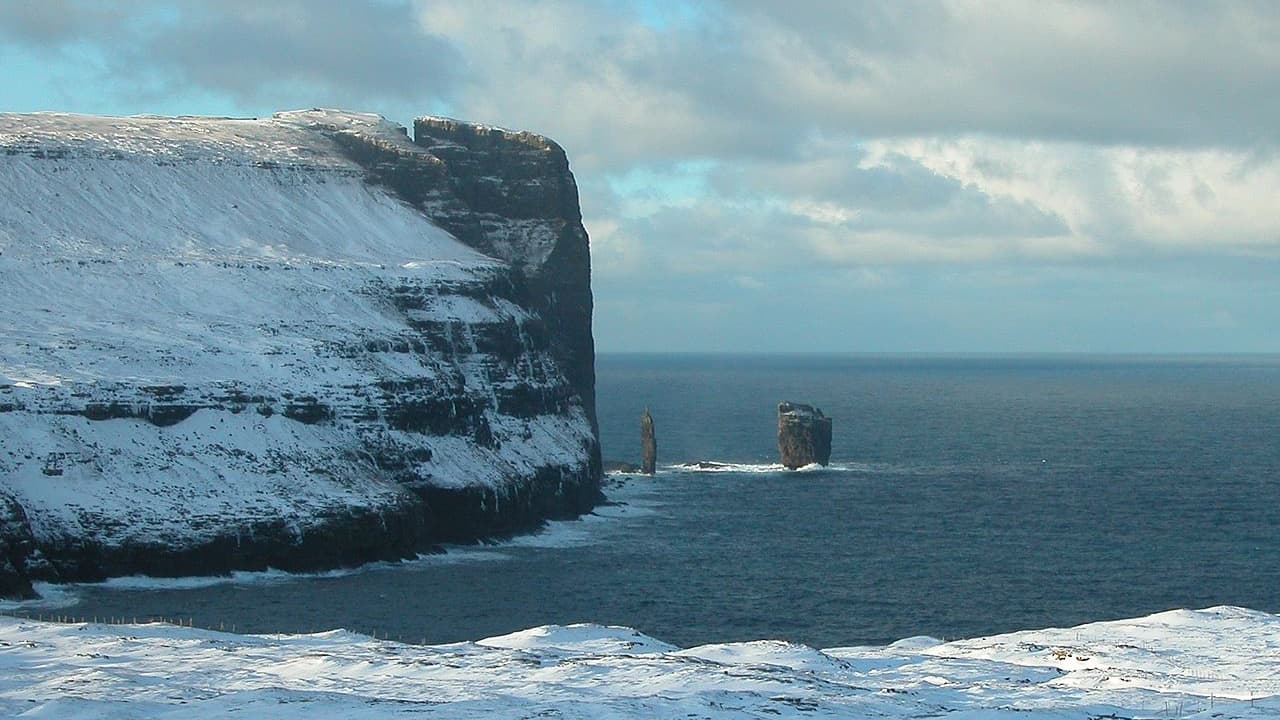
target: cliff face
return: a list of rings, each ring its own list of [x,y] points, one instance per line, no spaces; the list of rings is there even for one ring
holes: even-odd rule
[[[312,110],[260,120],[0,114],[0,333],[7,335],[0,349],[0,594],[21,594],[28,580],[86,580],[127,573],[192,574],[271,566],[298,569],[412,555],[438,542],[511,531],[588,510],[599,498],[600,457],[595,425],[589,255],[573,180],[563,150],[545,138],[431,118],[418,120],[415,138],[375,116]]]
[[[427,153],[413,151],[400,144],[385,144],[366,134],[343,134],[338,137],[349,157],[367,169],[372,180],[388,188],[468,246],[508,264],[523,283],[527,299],[547,322],[554,354],[571,385],[584,400],[588,416],[595,422],[594,391],[594,349],[591,331],[592,304],[589,247],[578,203],[578,191],[564,150],[544,136],[426,116],[415,121],[413,142]]]

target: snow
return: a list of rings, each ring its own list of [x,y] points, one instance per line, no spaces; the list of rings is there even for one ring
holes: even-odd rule
[[[236,713],[252,718],[384,718],[423,714],[440,718],[537,717],[584,718],[932,718],[1055,720],[1067,718],[1268,718],[1280,715],[1280,617],[1239,607],[1216,607],[1198,611],[1176,610],[1139,618],[949,642],[917,637],[887,646],[820,650],[775,640],[679,649],[629,628],[588,625],[547,626],[478,641],[423,647],[339,631],[305,635],[246,636],[168,625],[61,624],[0,617],[0,716],[73,718],[209,718]]]
[[[202,164],[170,166],[85,158],[49,160],[19,156],[5,159],[0,182],[0,278],[0,338],[6,347],[0,368],[11,384],[54,385],[67,382],[125,378],[154,384],[189,383],[251,374],[289,383],[299,374],[290,367],[324,343],[356,342],[371,333],[403,330],[403,320],[386,311],[374,296],[359,291],[398,281],[435,282],[475,280],[493,261],[468,248],[403,204],[352,176],[327,177],[307,172]]]
[[[423,152],[410,141],[398,125],[373,114],[321,109],[281,112],[269,118],[244,118],[136,116],[122,117],[50,112],[23,114],[0,113],[0,148],[12,148],[22,151],[36,151],[43,157],[55,157],[68,152],[81,157],[98,157],[117,160],[147,160],[160,163],[218,163],[260,166],[269,164],[357,171],[355,165],[333,151],[333,146],[322,131],[354,133],[413,152]]]
[[[399,491],[356,460],[345,456],[338,442],[342,431],[332,426],[302,424],[277,415],[266,419],[253,411],[236,414],[201,409],[184,423],[163,429],[131,418],[96,423],[80,416],[0,413],[0,430],[11,447],[32,449],[41,463],[0,459],[0,469],[5,470],[6,490],[21,498],[37,538],[52,542],[58,534],[97,535],[109,541],[180,544],[210,539],[227,530],[227,517],[242,525],[282,518],[301,529],[325,513],[353,507],[374,508],[394,503]],[[56,465],[62,475],[46,475],[49,465]]]
[[[389,313],[365,291],[400,281],[458,283],[480,280],[497,262],[471,249],[380,188],[366,186],[360,167],[342,157],[330,140],[308,127],[355,128],[416,148],[378,116],[322,111],[281,113],[269,120],[224,120],[205,118],[116,118],[45,113],[0,116],[0,150],[13,149],[0,166],[0,278],[0,339],[4,342],[0,370],[8,384],[54,385],[70,381],[127,378],[139,382],[195,382],[251,372],[292,383],[298,378],[293,366],[323,342],[338,343],[403,328],[403,319]]]

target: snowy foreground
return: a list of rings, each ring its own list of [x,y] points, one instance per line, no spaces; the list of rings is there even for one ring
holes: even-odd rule
[[[887,646],[820,650],[774,641],[705,646],[682,650],[629,629],[588,625],[543,627],[476,642],[429,647],[396,643],[340,631],[298,636],[245,636],[163,625],[54,624],[0,617],[0,716],[64,718],[205,718],[235,713],[244,718],[374,718],[425,715],[446,718],[734,718],[738,717],[1017,718],[1280,718],[1280,617],[1240,608],[1218,607],[1199,611],[1176,610],[1141,618],[951,642],[916,637]]]

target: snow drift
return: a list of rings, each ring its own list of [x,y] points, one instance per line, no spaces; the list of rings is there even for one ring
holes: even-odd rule
[[[626,628],[593,625],[549,626],[474,642],[428,647],[377,639],[340,630],[309,635],[245,636],[165,625],[56,624],[0,617],[0,715],[62,718],[245,717],[300,718],[328,717],[385,718],[422,714],[443,718],[538,717],[577,718],[964,718],[1038,720],[1070,718],[1271,718],[1280,714],[1276,616],[1233,606],[1196,611],[1176,610],[1139,618],[949,642],[920,637],[885,646],[819,650],[775,640],[679,649]]]

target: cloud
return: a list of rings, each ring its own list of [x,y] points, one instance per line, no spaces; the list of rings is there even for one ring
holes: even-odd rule
[[[778,103],[822,122],[877,137],[981,133],[1013,138],[1148,145],[1246,145],[1276,141],[1280,48],[1271,40],[1280,29],[1280,16],[1271,3],[1089,2],[802,3],[793,7],[763,0],[740,6],[739,33],[753,40],[744,46],[750,75],[770,81]]]
[[[142,0],[126,3],[99,3],[74,0],[51,0],[0,4],[0,33],[47,53],[72,52],[79,58],[87,53],[100,62],[100,70],[120,95],[137,100],[194,92],[211,93],[256,114],[299,105],[388,106],[436,102],[447,95],[467,66],[449,40],[424,31],[416,21],[412,5],[391,0],[354,3],[343,0],[277,0],[268,4],[249,0],[193,0],[178,3]]]
[[[839,293],[888,293],[899,298],[858,321],[863,332],[886,331],[878,317],[916,317],[923,338],[935,309],[911,299],[915,284],[972,297],[954,305],[953,338],[968,337],[994,312],[1023,329],[1072,302],[1101,315],[1107,304],[1080,298],[1071,287],[1106,296],[1105,286],[1175,262],[1183,279],[1214,261],[1228,274],[1280,263],[1280,30],[1280,12],[1271,0],[1159,1],[885,0],[881,1],[669,0],[395,0],[165,1],[17,0],[0,4],[1,59],[23,51],[59,63],[58,87],[114,96],[118,106],[150,109],[156,97],[254,115],[288,107],[328,105],[380,112],[404,123],[418,113],[438,113],[549,134],[567,149],[579,183],[592,249],[600,317],[620,323],[697,304],[703,338],[720,322],[752,323],[783,311],[761,304],[785,294],[793,312],[815,302],[840,304]],[[1226,281],[1197,286],[1230,302],[1183,303],[1186,315],[1233,319],[1241,333],[1267,324]],[[990,295],[947,279],[970,272],[993,288]],[[1009,299],[1040,284],[1042,294],[1013,311]],[[1078,336],[1062,346],[1090,349],[1085,321]],[[658,277],[667,305],[654,304],[649,284]],[[1129,337],[1116,325],[1108,343]]]
[[[1272,2],[1042,2],[874,2],[741,0],[721,3],[482,0],[459,2],[392,0],[169,1],[17,0],[0,5],[0,34],[37,45],[89,40],[120,61],[117,71],[139,74],[161,70],[206,89],[254,100],[293,81],[322,86],[337,96],[413,101],[435,93],[462,108],[529,126],[560,127],[588,139],[608,138],[600,123],[621,135],[585,147],[630,146],[655,158],[698,153],[775,154],[816,131],[873,138],[981,133],[1014,138],[1131,144],[1243,146],[1275,142],[1280,111],[1280,16]]]
[[[1006,139],[1147,147],[1275,147],[1280,123],[1280,15],[1272,2],[963,2],[811,2],[788,4],[759,0],[716,3],[564,0],[531,3],[520,0],[396,0],[162,1],[19,0],[0,4],[0,35],[43,48],[91,45],[122,84],[163,92],[198,91],[224,95],[242,106],[269,110],[308,97],[399,112],[444,107],[468,117],[542,131],[560,138],[584,169],[618,172],[637,163],[710,158],[789,158],[817,136],[845,140],[981,135]]]
[[[452,38],[471,69],[452,98],[460,110],[552,134],[566,146],[581,176],[612,179],[610,188],[583,182],[588,227],[596,238],[597,268],[608,276],[650,267],[685,276],[723,272],[755,277],[764,271],[800,272],[816,263],[855,268],[910,263],[1130,261],[1155,254],[1275,253],[1280,223],[1266,208],[1276,202],[1274,146],[1280,122],[1280,49],[1271,41],[1280,15],[1267,3],[961,3],[744,2],[682,5],[661,22],[646,21],[642,5],[565,2],[532,4],[491,0],[466,4],[420,4],[422,26]]]
[[[53,48],[65,43],[90,39],[104,41],[122,30],[133,12],[126,6],[81,0],[48,0],[44,1],[16,0],[0,4],[0,35],[14,41],[40,48]]]
[[[873,142],[872,151],[909,159],[988,195],[1031,205],[1063,219],[1071,234],[1094,244],[1119,257],[1208,253],[1280,257],[1280,223],[1268,209],[1280,202],[1280,161],[1260,161],[1254,153],[1228,149],[1195,150],[1052,143],[1024,143],[986,139],[962,138]]]
[[[558,134],[591,169],[698,156],[719,158],[788,157],[816,135],[856,141],[877,138],[983,135],[1007,139],[1136,146],[1245,148],[1276,143],[1280,117],[1280,48],[1271,39],[1280,34],[1280,15],[1269,2],[1202,3],[836,2],[777,3],[770,0],[703,5],[676,21],[658,26],[643,22],[635,4],[574,2],[536,3],[479,0],[463,5],[422,4],[423,27],[449,35],[468,59],[471,72],[455,98],[457,106]]]
[[[445,96],[465,69],[465,63],[446,38],[423,32],[414,22],[410,5],[393,2],[350,3],[343,0],[288,0],[265,3],[249,0],[219,0],[187,6],[177,28],[148,38],[148,43],[129,59],[135,64],[151,62],[172,70],[167,83],[191,83],[226,93],[242,103],[279,102],[281,97],[305,92],[321,98],[353,102],[401,102]]]

